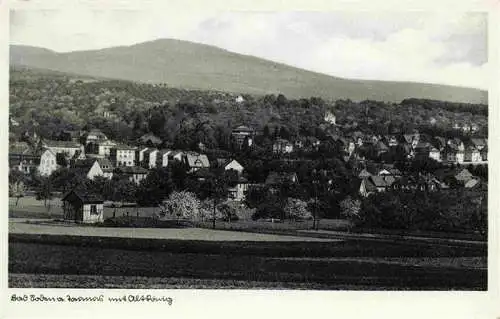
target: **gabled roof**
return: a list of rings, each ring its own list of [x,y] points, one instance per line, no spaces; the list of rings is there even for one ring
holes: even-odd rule
[[[385,178],[382,176],[371,176],[370,179],[373,184],[377,187],[386,187],[389,185],[386,182]]]
[[[99,161],[95,158],[86,158],[88,159],[81,160],[77,160],[72,164],[73,168],[84,169],[89,169],[93,166],[95,162],[97,162]]]
[[[42,144],[46,147],[66,148],[75,148],[80,149],[81,147],[82,146],[78,143],[70,141],[60,141],[48,140],[44,140]]]
[[[455,178],[458,180],[468,180],[472,178],[474,176],[468,170],[464,168],[465,169],[460,170],[459,172],[455,174]]]
[[[62,197],[62,201],[70,200],[75,198],[79,199],[83,204],[104,203],[104,200],[102,196],[97,194],[93,194],[86,190],[81,188],[77,188],[72,190],[67,193]]]
[[[210,163],[207,156],[205,154],[189,153],[186,156],[187,164],[191,167],[210,167]]]
[[[113,168],[113,165],[108,159],[104,158],[98,158],[96,159],[100,166],[101,166],[101,170],[104,166],[105,167]]]

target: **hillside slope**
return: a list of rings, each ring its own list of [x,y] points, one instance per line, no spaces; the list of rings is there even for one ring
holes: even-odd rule
[[[329,76],[250,56],[233,53],[216,47],[179,40],[164,39],[123,47],[116,47],[91,51],[80,51],[65,53],[59,53],[45,49],[33,47],[12,45],[10,49],[10,64],[16,66],[25,66],[97,77],[109,78],[151,83],[165,83],[169,86],[196,89],[205,89],[254,94],[282,93],[291,98],[318,96],[330,99],[349,98],[353,100],[371,99],[397,102],[410,97],[473,103],[487,103],[487,92],[475,89],[429,84],[398,82],[368,81],[351,80]]]

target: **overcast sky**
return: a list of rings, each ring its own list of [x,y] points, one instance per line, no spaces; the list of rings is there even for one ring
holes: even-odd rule
[[[487,89],[487,15],[482,13],[428,13],[334,12],[214,12],[202,11],[169,12],[165,10],[144,11],[130,10],[93,10],[72,5],[72,9],[56,10],[22,10],[12,11],[10,25],[11,43],[45,47],[59,52],[94,49],[122,45],[128,45],[160,38],[173,38],[211,44],[234,52],[252,55],[327,74],[348,78],[438,83]]]

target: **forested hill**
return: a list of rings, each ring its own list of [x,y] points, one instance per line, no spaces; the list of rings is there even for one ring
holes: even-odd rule
[[[244,93],[264,95],[281,93],[290,98],[307,98],[315,96],[327,99],[375,100],[393,102],[399,102],[407,98],[421,98],[470,103],[487,103],[487,92],[475,89],[429,84],[398,82],[368,81],[352,80],[329,76],[250,56],[233,53],[213,46],[177,40],[164,39],[123,47],[116,47],[99,50],[59,53],[45,49],[33,47],[12,45],[10,49],[10,64],[14,66],[22,66],[96,77],[151,83],[163,83],[171,87]]]

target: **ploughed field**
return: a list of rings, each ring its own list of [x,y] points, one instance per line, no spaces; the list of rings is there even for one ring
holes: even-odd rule
[[[281,289],[414,290],[487,290],[487,271],[486,246],[462,244],[450,245],[440,244],[357,240],[353,239],[312,241],[300,240],[268,240],[243,239],[225,240],[214,238],[210,240],[178,239],[124,238],[112,237],[9,233],[9,287],[46,287],[99,288],[232,288]]]

